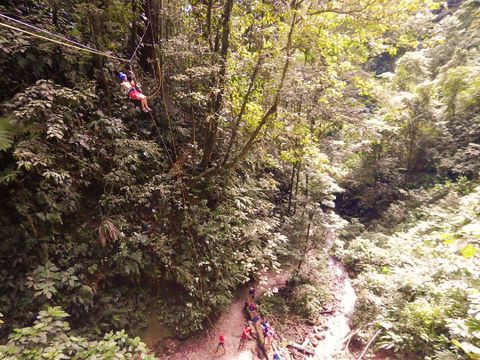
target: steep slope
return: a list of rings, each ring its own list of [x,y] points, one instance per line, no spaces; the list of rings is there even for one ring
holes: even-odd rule
[[[474,360],[479,353],[477,334],[478,322],[477,316],[479,293],[478,288],[480,277],[480,258],[477,251],[480,241],[480,186],[450,185],[429,191],[412,191],[405,195],[409,199],[392,205],[380,224],[358,236],[351,238],[352,233],[357,233],[359,228],[352,225],[350,234],[346,230],[342,241],[338,241],[336,252],[355,278],[354,282],[359,298],[355,308],[354,323],[361,338],[367,341],[377,329],[383,330],[377,341],[377,348],[393,350],[400,358],[413,355],[417,358],[447,359],[461,359],[466,354]]]

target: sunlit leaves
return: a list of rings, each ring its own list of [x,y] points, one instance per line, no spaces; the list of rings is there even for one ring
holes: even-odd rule
[[[391,206],[377,231],[368,232],[350,241],[345,249],[340,249],[339,253],[352,272],[361,272],[356,281],[357,287],[361,292],[359,310],[354,319],[362,328],[371,321],[372,316],[377,316],[378,323],[385,329],[378,342],[382,348],[394,350],[403,356],[409,353],[433,354],[438,347],[444,347],[451,342],[468,354],[474,354],[477,343],[474,332],[473,318],[479,314],[474,310],[469,311],[470,318],[466,316],[467,295],[470,287],[476,287],[478,261],[477,237],[480,222],[479,213],[471,206],[479,200],[480,187],[458,198],[457,185],[447,185],[422,195],[420,190],[413,191],[411,201],[399,202]],[[470,304],[476,303],[478,296],[469,295]],[[434,200],[429,204],[421,196]],[[402,218],[401,211],[408,216]],[[422,205],[415,207],[415,201]],[[387,265],[389,271],[383,271]]]
[[[471,244],[466,244],[461,250],[460,248],[460,253],[465,259],[469,259],[476,255],[478,251],[476,247]]]

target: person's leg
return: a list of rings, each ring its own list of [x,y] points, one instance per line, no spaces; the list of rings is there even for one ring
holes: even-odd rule
[[[148,106],[147,99],[145,95],[140,92],[136,90],[134,91],[132,91],[129,95],[131,98],[132,99],[140,102],[141,108],[141,109],[143,112],[147,112],[151,110]]]
[[[140,93],[139,94],[139,98],[141,99],[142,107],[147,111],[151,111],[151,110],[148,105],[148,100],[146,96],[144,94]]]
[[[148,100],[146,96],[145,98],[145,106],[148,111],[149,111],[153,110],[148,106]]]
[[[143,98],[142,98],[140,102],[141,102],[141,105],[142,111],[146,112],[150,111],[149,110],[147,103],[147,99],[145,97]]]

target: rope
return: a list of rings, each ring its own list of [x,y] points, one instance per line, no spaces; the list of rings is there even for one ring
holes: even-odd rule
[[[139,43],[138,44],[129,60],[130,70],[131,74],[132,74],[135,81],[136,81],[136,77],[133,69],[132,62],[138,50],[143,43],[143,40],[148,30],[149,26],[153,37],[153,28],[151,25],[151,20],[149,19],[145,29],[144,33],[141,38]],[[151,95],[145,95],[150,99],[154,97],[159,93],[160,89],[160,84],[154,91]],[[155,67],[153,67],[154,75],[155,79],[156,77]],[[139,68],[142,72],[144,77],[146,77],[146,75],[141,68]],[[161,80],[160,78],[160,82],[161,84]]]
[[[161,78],[161,74],[160,73],[157,77],[157,71],[155,70],[155,66],[153,66],[153,70],[154,76],[157,80],[158,84],[157,88],[153,91],[154,92],[146,97],[150,98],[150,99],[155,97],[160,93],[163,81]]]
[[[63,40],[68,41],[78,46],[94,51],[99,51],[99,50],[70,39],[48,31],[46,30],[19,20],[0,13],[0,17],[2,17],[13,22],[20,24],[29,28],[49,35]]]
[[[114,59],[124,61],[128,61],[128,64],[131,64],[143,42],[144,37],[145,37],[149,27],[153,36],[153,30],[150,19],[148,21],[146,25],[145,30],[140,40],[133,53],[129,59],[121,58],[111,55],[89,46],[51,32],[41,28],[11,17],[4,14],[0,13],[0,17],[5,19],[27,27],[36,31],[44,33],[63,41],[56,40],[9,25],[0,22],[0,26],[6,27],[12,30],[22,32],[32,36],[37,37],[52,42],[79,50]],[[146,97],[151,98],[157,96],[161,90],[161,85],[159,85],[152,94]],[[161,79],[158,80],[161,84]],[[156,73],[154,77],[157,77]]]
[[[160,93],[161,87],[162,85],[163,87],[163,79],[161,78],[162,74],[160,66],[158,66],[158,59],[156,50],[155,46],[159,45],[155,43],[155,36],[153,26],[150,27],[151,34],[152,44],[154,51],[154,57],[155,63],[152,68],[153,70],[154,76],[156,77],[158,84],[157,89],[155,89],[153,93],[147,96],[148,98],[152,98],[156,96]],[[147,2],[147,7],[149,19],[150,22],[151,20],[150,16],[152,12],[149,2]],[[175,157],[176,155],[176,150],[175,152]],[[157,69],[154,68],[157,66]]]
[[[143,42],[143,40],[151,23],[150,20],[149,20],[146,26],[144,33],[141,38],[138,44],[129,60],[129,65],[132,62],[138,50],[142,44]]]
[[[149,116],[150,115],[152,122],[154,125],[160,138],[167,153],[172,166],[172,168],[175,164],[169,150],[168,149],[165,142],[160,130],[157,125],[156,121],[151,112],[148,112]]]
[[[172,167],[176,166],[163,138],[156,122],[156,121],[151,112],[149,114],[153,123],[154,124],[160,138],[167,153],[172,166]],[[195,245],[196,245],[194,240],[191,228],[191,224],[188,222],[187,230],[189,239],[190,239],[192,247],[193,248],[197,264],[199,263],[199,257],[198,252]],[[182,202],[184,207],[187,208],[187,203],[186,190],[182,182],[180,182],[180,189],[182,196]],[[173,145],[175,154],[177,157],[175,142],[172,129],[171,128],[171,124],[169,119],[169,127],[172,138]],[[202,301],[204,304],[205,298],[204,300],[203,285],[203,279],[200,284],[202,296]],[[185,215],[188,221],[189,216],[187,211]],[[210,321],[208,317],[206,318]],[[204,279],[202,277],[199,278]]]
[[[173,133],[171,119],[169,114],[168,105],[166,100],[164,84],[162,80],[161,85],[162,98],[164,105],[165,111],[168,123],[169,130],[171,135],[174,152],[176,158],[178,157],[178,153],[177,153],[175,137]]]
[[[123,61],[128,61],[128,59],[122,58],[105,53],[98,50],[93,50],[64,42],[30,32],[26,30],[22,29],[0,22],[0,26],[19,32],[25,33],[32,36],[45,40],[64,46],[86,52],[113,59]],[[65,39],[69,42],[71,40]]]

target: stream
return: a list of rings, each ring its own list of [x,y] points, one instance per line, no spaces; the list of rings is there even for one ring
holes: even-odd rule
[[[346,349],[346,340],[351,332],[351,318],[355,305],[357,297],[345,266],[333,256],[329,256],[328,261],[328,265],[331,275],[332,292],[334,296],[334,312],[329,315],[325,315],[325,320],[322,326],[322,330],[318,333],[322,339],[315,348],[315,359],[323,360],[332,359],[348,359],[348,349]],[[325,253],[328,254],[333,245],[335,234],[334,229],[327,229],[326,234],[326,242]]]
[[[328,263],[335,283],[334,287],[335,305],[335,311],[330,315],[326,315],[326,319],[322,326],[323,330],[319,334],[323,335],[323,340],[321,340],[315,349],[315,359],[327,360],[328,359],[348,359],[347,352],[345,348],[345,342],[351,331],[350,318],[353,312],[356,300],[356,295],[345,268],[340,262],[332,257],[330,257]]]

